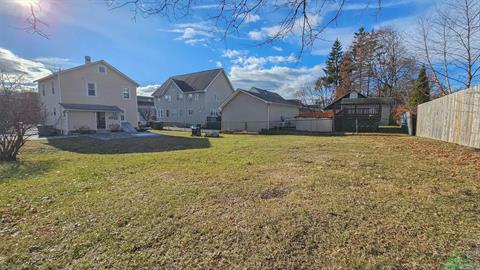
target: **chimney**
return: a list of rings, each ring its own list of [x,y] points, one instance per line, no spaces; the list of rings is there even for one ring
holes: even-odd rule
[[[91,62],[91,57],[89,56],[85,56],[85,64],[90,64]]]

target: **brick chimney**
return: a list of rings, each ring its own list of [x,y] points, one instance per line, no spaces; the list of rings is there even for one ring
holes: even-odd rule
[[[91,62],[91,57],[89,56],[85,56],[85,64],[90,64]]]

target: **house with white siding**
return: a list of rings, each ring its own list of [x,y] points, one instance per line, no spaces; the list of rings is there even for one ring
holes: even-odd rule
[[[291,119],[299,115],[299,111],[301,106],[296,100],[289,100],[285,99],[277,93],[254,87],[249,90],[238,89],[220,105],[220,109],[222,117],[221,122],[221,129],[224,131],[249,131],[258,132],[264,129],[269,129],[281,126],[286,120]]]
[[[182,126],[188,126],[196,124],[200,124],[204,127],[207,123],[207,117],[216,117],[220,116],[219,106],[234,92],[233,86],[222,68],[174,76],[169,78],[152,94],[157,114],[157,120],[163,122],[167,125]]]
[[[105,132],[127,128],[131,130],[138,125],[137,98],[136,91],[139,84],[102,59],[92,63],[90,57],[86,55],[84,64],[76,67],[57,72],[36,81],[38,85],[38,95],[44,109],[46,125],[52,126],[65,135],[79,130],[97,132]]]

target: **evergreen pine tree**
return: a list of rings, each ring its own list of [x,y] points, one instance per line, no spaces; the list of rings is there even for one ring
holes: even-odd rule
[[[409,99],[409,106],[412,111],[415,112],[418,105],[426,102],[430,101],[430,88],[427,75],[425,66],[423,65],[421,69],[420,70],[418,78],[415,82],[411,91]]]
[[[326,74],[324,78],[323,78],[326,83],[336,89],[336,88],[339,84],[340,65],[342,61],[343,55],[342,47],[340,42],[337,38],[332,46],[332,47],[327,60],[326,61],[326,66],[324,69],[325,74]]]

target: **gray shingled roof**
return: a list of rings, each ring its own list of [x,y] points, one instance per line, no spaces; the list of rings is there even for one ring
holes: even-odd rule
[[[262,89],[255,87],[253,87],[249,90],[242,90],[240,91],[244,91],[261,99],[268,102],[278,103],[290,105],[298,106],[297,102],[296,101],[288,100],[285,99],[277,93]]]
[[[104,105],[84,104],[83,104],[61,103],[60,104],[64,109],[69,110],[89,111],[108,112],[123,112],[121,109],[116,106]]]
[[[182,91],[185,92],[203,91],[213,80],[218,74],[218,73],[223,71],[223,69],[212,69],[214,70],[209,70],[192,73],[174,76],[171,77],[160,86],[152,95],[157,95],[164,92],[168,86],[171,81],[175,82]]]

